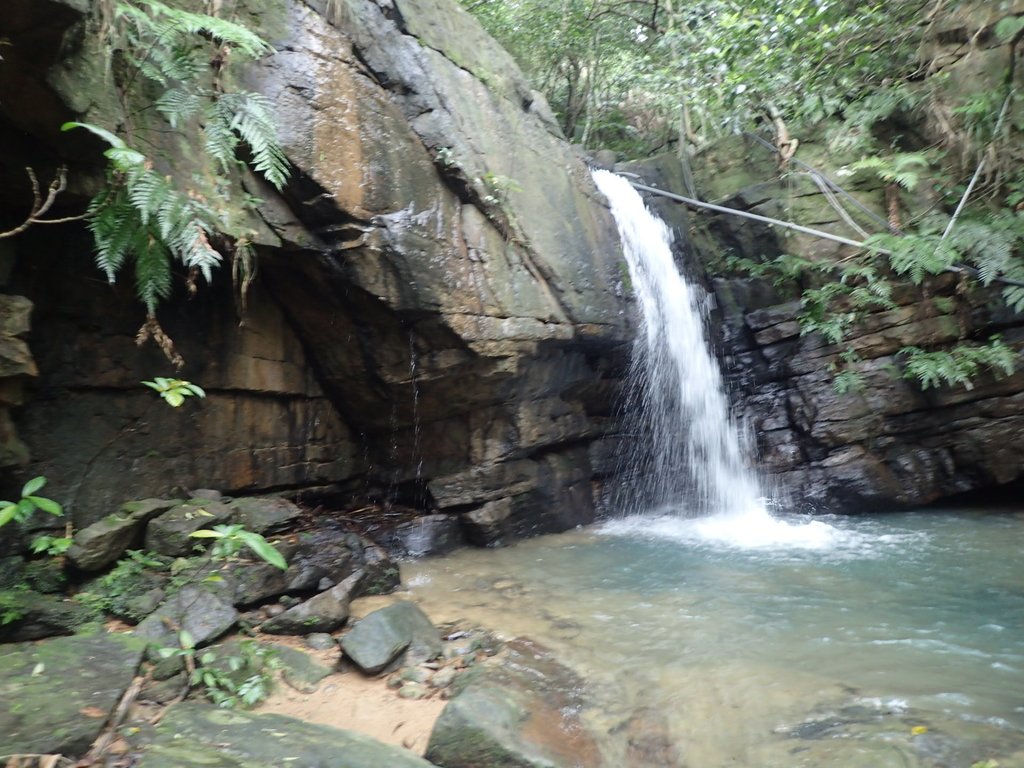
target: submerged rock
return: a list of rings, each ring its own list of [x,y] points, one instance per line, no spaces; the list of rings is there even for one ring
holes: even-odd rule
[[[355,624],[350,632],[341,639],[341,646],[345,653],[366,674],[375,674],[383,670],[405,651],[407,663],[414,664],[439,656],[442,651],[442,643],[438,631],[422,611],[412,603],[401,601],[371,613]]]
[[[61,754],[74,758],[85,752],[96,738],[111,712],[134,677],[141,658],[144,643],[127,635],[99,633],[46,640],[38,643],[0,647],[0,755],[23,754]]]
[[[279,715],[262,715],[185,702],[172,707],[156,729],[152,741],[146,744],[137,768],[281,768],[286,765],[301,768],[430,768],[430,764],[407,750],[381,743],[361,734],[309,723]]]

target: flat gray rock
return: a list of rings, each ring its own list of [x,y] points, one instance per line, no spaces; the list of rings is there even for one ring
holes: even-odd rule
[[[141,659],[144,643],[128,635],[97,633],[45,640],[37,643],[0,646],[0,756],[14,754],[60,754],[76,758],[87,751],[133,678]]]
[[[414,664],[439,656],[443,647],[438,631],[422,611],[412,603],[401,601],[371,613],[354,625],[351,631],[342,638],[341,645],[346,655],[350,658],[367,674],[375,674],[381,671],[408,649],[407,663]]]
[[[134,634],[156,647],[179,647],[178,631],[185,630],[191,635],[197,647],[210,642],[226,632],[236,623],[239,614],[229,601],[217,594],[197,586],[187,586],[164,602],[159,608],[136,627]]]
[[[295,504],[287,499],[250,497],[237,499],[229,503],[229,507],[236,510],[236,519],[249,530],[263,535],[282,531],[291,527],[302,516],[302,510]]]
[[[137,768],[281,768],[288,765],[297,768],[432,768],[429,763],[407,750],[381,743],[361,734],[309,723],[283,716],[221,709],[209,705],[184,702],[171,708],[157,728],[152,741],[147,746]]]

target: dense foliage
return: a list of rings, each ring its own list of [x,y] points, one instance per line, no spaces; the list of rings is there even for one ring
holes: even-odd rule
[[[824,145],[853,184],[880,189],[877,204],[885,217],[862,218],[841,213],[863,244],[859,252],[812,259],[790,254],[768,260],[733,259],[729,265],[803,288],[802,328],[840,345],[865,311],[892,308],[893,283],[926,284],[931,277],[951,270],[986,286],[998,285],[1007,304],[1016,312],[1024,311],[1024,113],[1016,93],[1018,48],[1024,33],[1024,17],[1009,14],[979,25],[992,6],[968,0],[912,0],[896,3],[873,0],[582,0],[463,0],[547,93],[568,137],[592,148],[609,147],[635,156],[674,147],[684,159],[730,133],[753,132],[768,139],[780,157],[780,177],[812,171],[799,166],[799,138],[808,134]],[[964,338],[963,348],[903,351],[904,369],[923,386],[965,382],[980,369],[1012,372],[1015,354],[996,340]],[[837,368],[839,389],[855,387],[857,355],[848,349]],[[968,77],[951,72],[957,60],[982,53],[999,65],[975,66]],[[948,45],[972,23],[979,27],[957,47]]]
[[[171,294],[173,262],[186,267],[190,287],[199,274],[208,281],[227,252],[236,262],[235,274],[246,272],[252,260],[251,245],[232,220],[231,206],[244,197],[236,181],[240,151],[245,149],[249,165],[279,189],[288,176],[288,164],[278,143],[270,105],[261,94],[229,88],[228,61],[259,58],[273,49],[244,25],[210,15],[190,12],[155,0],[126,0],[110,6],[101,2],[96,33],[109,62],[107,68],[120,101],[116,125],[110,129],[87,123],[68,123],[64,129],[85,128],[109,143],[107,184],[93,200],[88,211],[98,264],[112,282],[127,262],[133,263],[138,296],[145,305],[149,319],[140,334],[154,337],[174,361],[180,361],[155,319],[156,307]],[[206,173],[206,179],[189,178],[182,173],[180,152],[184,149],[197,173]],[[167,136],[181,138],[178,146]]]

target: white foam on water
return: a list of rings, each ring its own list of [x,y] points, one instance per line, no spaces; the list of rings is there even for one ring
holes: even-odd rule
[[[695,518],[688,518],[670,514],[653,517],[636,515],[607,522],[599,528],[600,532],[611,535],[634,536],[663,539],[696,545],[700,544],[739,549],[778,550],[830,550],[854,544],[855,535],[824,522],[815,520],[796,522],[774,517],[762,508],[740,512],[726,513]]]

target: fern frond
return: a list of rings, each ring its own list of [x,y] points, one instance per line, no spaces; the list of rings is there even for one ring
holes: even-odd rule
[[[130,174],[126,185],[128,197],[138,214],[143,225],[148,225],[151,218],[155,216],[172,192],[170,185],[166,179],[152,170],[146,169],[140,173]]]
[[[255,58],[273,52],[272,46],[246,27],[226,20],[204,14],[194,13],[171,7],[158,0],[135,0],[155,24],[166,24],[183,33],[193,35],[204,34],[223,44],[231,45],[250,58]],[[132,9],[140,13],[139,9]]]
[[[253,156],[252,164],[256,171],[260,173],[276,188],[280,190],[283,186],[289,173],[287,160],[276,138],[276,125],[271,113],[272,107],[268,99],[261,94],[253,93],[232,94],[239,97],[232,127],[250,148]]]
[[[194,115],[200,108],[202,101],[202,94],[194,89],[180,86],[165,91],[155,102],[156,109],[164,116],[172,128],[176,128]]]
[[[137,235],[140,228],[138,216],[123,190],[119,190],[112,195],[101,195],[94,198],[90,205],[89,212],[91,216],[89,228],[93,235],[96,248],[96,264],[106,275],[109,282],[113,283],[131,248],[131,244]]]
[[[162,242],[150,232],[144,232],[142,237],[135,243],[135,273],[137,294],[146,306],[148,314],[153,315],[159,302],[170,295],[172,283],[168,254]]]
[[[240,140],[231,126],[234,120],[233,101],[230,94],[223,94],[206,108],[204,115],[204,146],[207,153],[217,160],[223,169],[227,170],[235,160],[235,153]]]

